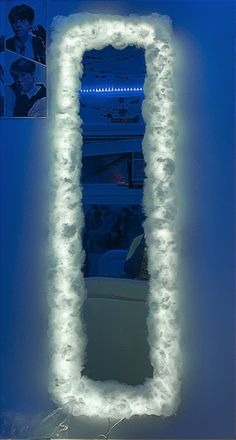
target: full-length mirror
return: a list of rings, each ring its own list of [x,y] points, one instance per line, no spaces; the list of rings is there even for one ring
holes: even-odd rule
[[[53,129],[53,195],[50,206],[51,240],[52,251],[49,294],[50,308],[50,337],[52,353],[50,389],[56,402],[68,402],[70,412],[77,415],[112,417],[143,414],[172,414],[178,402],[180,364],[179,359],[179,329],[175,317],[177,301],[176,268],[177,262],[175,228],[176,205],[174,176],[175,162],[175,106],[172,76],[173,62],[173,49],[171,27],[168,19],[157,16],[144,17],[134,16],[108,16],[79,14],[59,22],[53,45],[57,87],[54,94],[55,122]],[[145,239],[142,229],[143,222],[142,199],[146,218],[144,223]],[[119,259],[119,263],[109,261],[111,254]],[[120,67],[111,68],[117,61]],[[115,51],[118,60],[112,58]],[[135,355],[130,353],[133,346]],[[90,115],[86,123],[86,113]]]

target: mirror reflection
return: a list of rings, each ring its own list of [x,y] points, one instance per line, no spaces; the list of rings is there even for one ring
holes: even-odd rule
[[[143,226],[145,218],[142,202],[145,164],[142,152],[142,140],[145,129],[141,108],[144,97],[143,88],[146,71],[145,67],[144,50],[130,46],[123,50],[117,50],[108,45],[104,50],[86,52],[83,59],[84,71],[80,93],[80,113],[83,123],[83,150],[82,167],[83,207],[85,222],[83,234],[83,246],[86,254],[85,263],[83,268],[88,296],[84,306],[83,315],[86,327],[88,341],[86,362],[83,374],[94,380],[113,380],[132,385],[143,384],[146,377],[152,377],[152,369],[149,359],[149,348],[147,340],[147,310],[148,280],[147,257]]]

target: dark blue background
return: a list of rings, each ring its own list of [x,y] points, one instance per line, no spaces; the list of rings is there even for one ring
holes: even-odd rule
[[[76,11],[107,12],[147,14],[157,12],[171,16],[175,33],[182,42],[186,53],[181,94],[181,113],[185,126],[185,138],[178,144],[177,157],[180,201],[178,206],[182,216],[181,236],[182,242],[180,262],[184,366],[182,404],[176,415],[166,420],[154,417],[134,418],[120,426],[114,435],[128,437],[170,437],[191,438],[216,437],[229,438],[235,436],[235,307],[234,284],[235,256],[234,240],[235,222],[234,212],[235,200],[234,124],[235,76],[234,40],[235,14],[233,2],[211,1],[109,2],[52,1],[48,2],[48,22],[57,14],[69,14]],[[49,144],[46,135],[48,128],[48,120],[16,120],[0,120],[1,150],[1,364],[0,412],[26,412],[30,414],[47,413],[53,408],[47,393],[47,372],[48,364],[47,341],[47,307],[45,286],[47,262],[47,180]],[[85,422],[88,437],[91,433],[90,424]]]

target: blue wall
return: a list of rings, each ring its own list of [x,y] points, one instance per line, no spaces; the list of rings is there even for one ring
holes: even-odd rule
[[[182,108],[181,113],[186,125],[184,141],[178,145],[177,157],[179,186],[179,209],[183,219],[180,233],[182,238],[180,269],[182,286],[181,295],[183,317],[183,349],[185,366],[181,406],[176,415],[166,420],[154,417],[136,418],[120,426],[113,435],[142,438],[147,437],[217,437],[228,438],[234,436],[235,396],[235,363],[234,230],[234,181],[235,177],[234,154],[234,2],[213,1],[137,2],[80,2],[49,0],[48,5],[48,22],[57,14],[68,14],[76,11],[107,12],[148,14],[154,11],[171,16],[177,37],[184,43],[184,50],[187,54],[181,96]],[[49,147],[46,137],[47,120],[9,120],[0,120],[2,209],[1,218],[1,275],[2,279],[1,312],[1,370],[0,411],[9,412],[48,413],[53,407],[47,394],[47,371],[48,363],[47,340],[46,268],[47,224],[47,155]],[[77,431],[85,436],[96,435],[89,422],[79,421]]]

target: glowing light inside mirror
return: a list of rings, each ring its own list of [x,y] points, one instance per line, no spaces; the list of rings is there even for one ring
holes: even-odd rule
[[[173,35],[169,18],[155,14],[148,16],[124,16],[92,14],[85,13],[64,17],[57,16],[54,21],[53,41],[50,48],[50,72],[52,95],[51,116],[51,142],[52,150],[51,173],[50,228],[49,327],[51,362],[49,390],[55,403],[74,415],[80,415],[118,418],[149,414],[168,416],[176,411],[180,398],[181,370],[181,356],[179,342],[177,271],[176,207],[175,192],[175,155],[176,117],[173,75],[174,55]],[[81,171],[82,143],[82,121],[79,115],[80,105],[78,91],[83,73],[83,53],[93,49],[99,50],[110,44],[120,50],[130,45],[144,48],[146,67],[144,90],[145,98],[141,109],[146,126],[142,146],[146,164],[143,203],[147,218],[144,227],[146,237],[150,278],[149,287],[147,324],[151,363],[153,367],[153,378],[147,378],[144,384],[132,387],[114,381],[96,382],[82,375],[86,346],[86,336],[81,318],[81,309],[86,295],[84,279],[81,269],[85,258],[81,237],[84,221],[82,205],[82,190],[79,184]],[[87,93],[94,93],[91,87]]]
[[[117,88],[115,87],[109,87],[107,88],[89,88],[79,89],[79,92],[82,93],[102,93],[127,92],[133,91],[136,92],[143,92],[145,88],[141,87],[132,87],[134,88],[124,87]]]

